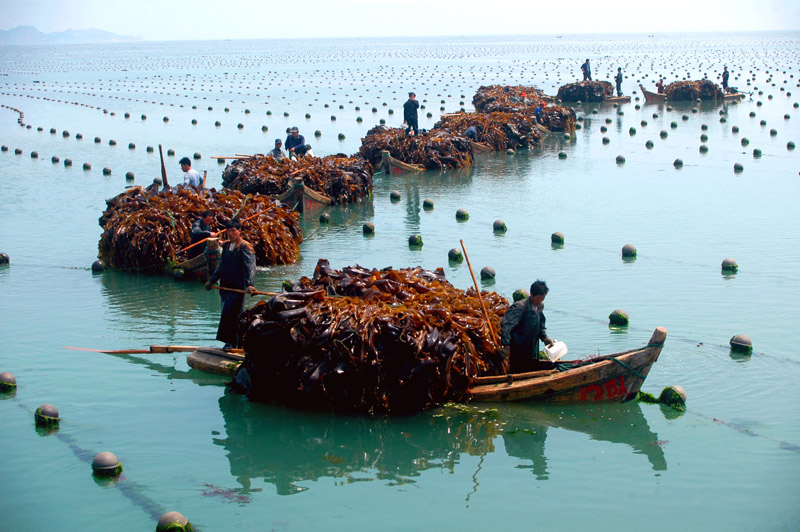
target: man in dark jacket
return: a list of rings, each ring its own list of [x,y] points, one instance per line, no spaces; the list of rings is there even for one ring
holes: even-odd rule
[[[420,105],[416,98],[415,92],[409,92],[409,99],[403,104],[404,112],[404,123],[407,124],[406,135],[412,128],[414,132],[415,137],[418,133],[418,109]]]
[[[548,347],[554,342],[546,335],[545,317],[542,312],[544,300],[549,290],[544,281],[538,280],[531,285],[529,297],[514,303],[506,312],[501,321],[501,341],[504,346],[510,346],[510,365],[511,373],[521,373],[535,370],[539,355],[539,342],[540,338]]]
[[[299,134],[299,129],[296,127],[291,127],[290,133],[285,142],[285,147],[290,158],[296,158],[304,155],[310,150],[310,146],[306,144],[304,136]]]
[[[212,211],[206,210],[202,214],[193,224],[191,230],[191,244],[210,238],[216,237],[217,233],[213,231],[211,225],[214,219]],[[190,258],[195,257],[203,252],[203,245],[196,245],[188,251]]]
[[[615,82],[616,86],[617,96],[622,96],[621,88],[621,84],[623,80],[623,75],[621,71],[621,67],[618,67],[618,71],[615,77]]]
[[[250,293],[254,292],[255,255],[252,245],[241,238],[241,223],[235,218],[226,224],[226,233],[231,242],[224,247],[220,264],[216,271],[212,274],[205,286],[207,290],[211,290],[212,285],[219,279],[221,288],[220,293],[222,308],[216,339],[225,343],[224,349],[229,349],[240,346],[240,340],[237,336],[238,317],[244,310],[245,291]],[[240,292],[226,291],[225,287],[241,291]]]
[[[726,65],[725,67],[724,65],[724,69],[722,73],[722,84],[723,90],[724,92],[728,92],[729,72]]]
[[[587,58],[584,64],[581,65],[581,69],[583,74],[583,81],[592,81],[590,64],[589,63],[589,59]]]

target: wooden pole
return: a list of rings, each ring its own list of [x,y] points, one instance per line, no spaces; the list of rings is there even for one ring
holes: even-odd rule
[[[218,285],[211,285],[211,288],[218,290],[245,294],[258,295],[266,295],[273,296],[278,295],[278,293],[261,291],[257,290],[253,290],[253,292],[249,292],[246,290],[217,286]]]
[[[163,152],[161,143],[159,146],[159,150],[161,165],[161,171],[164,189],[168,189],[169,187],[166,168],[165,166]]]
[[[207,171],[204,171],[204,173],[202,183],[202,188],[205,189],[206,187],[207,175]]]
[[[485,318],[489,329],[491,334],[491,338],[495,345],[500,345],[496,338],[486,307],[479,288],[467,253],[462,239],[460,242],[475,287],[483,312]]]
[[[188,246],[182,249],[177,252],[179,254],[185,251],[205,242],[212,237],[208,237],[203,239]],[[241,221],[242,223],[251,219],[265,212],[260,211],[246,218]],[[216,233],[218,237],[228,229],[224,228]]]

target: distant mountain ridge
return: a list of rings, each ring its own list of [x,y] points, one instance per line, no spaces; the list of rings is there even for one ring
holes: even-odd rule
[[[9,30],[0,30],[0,44],[56,44],[79,43],[101,43],[142,41],[139,37],[120,35],[103,30],[95,29],[78,30],[70,29],[64,31],[45,34],[33,26],[19,26]]]

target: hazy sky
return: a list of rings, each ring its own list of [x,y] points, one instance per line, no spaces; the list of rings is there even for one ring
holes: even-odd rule
[[[46,33],[71,29],[95,28],[151,40],[238,39],[261,38],[545,34],[598,33],[652,33],[663,32],[800,30],[800,0],[609,0],[570,0],[543,3],[533,0],[305,0],[276,2],[269,0],[0,0],[0,29],[10,29],[20,25],[31,25]]]

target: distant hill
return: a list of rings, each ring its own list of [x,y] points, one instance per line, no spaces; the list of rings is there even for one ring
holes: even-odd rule
[[[64,31],[45,34],[32,26],[19,26],[9,30],[0,30],[0,44],[50,44],[129,42],[143,40],[138,37],[120,35],[102,30],[95,29],[77,30],[70,29]]]

